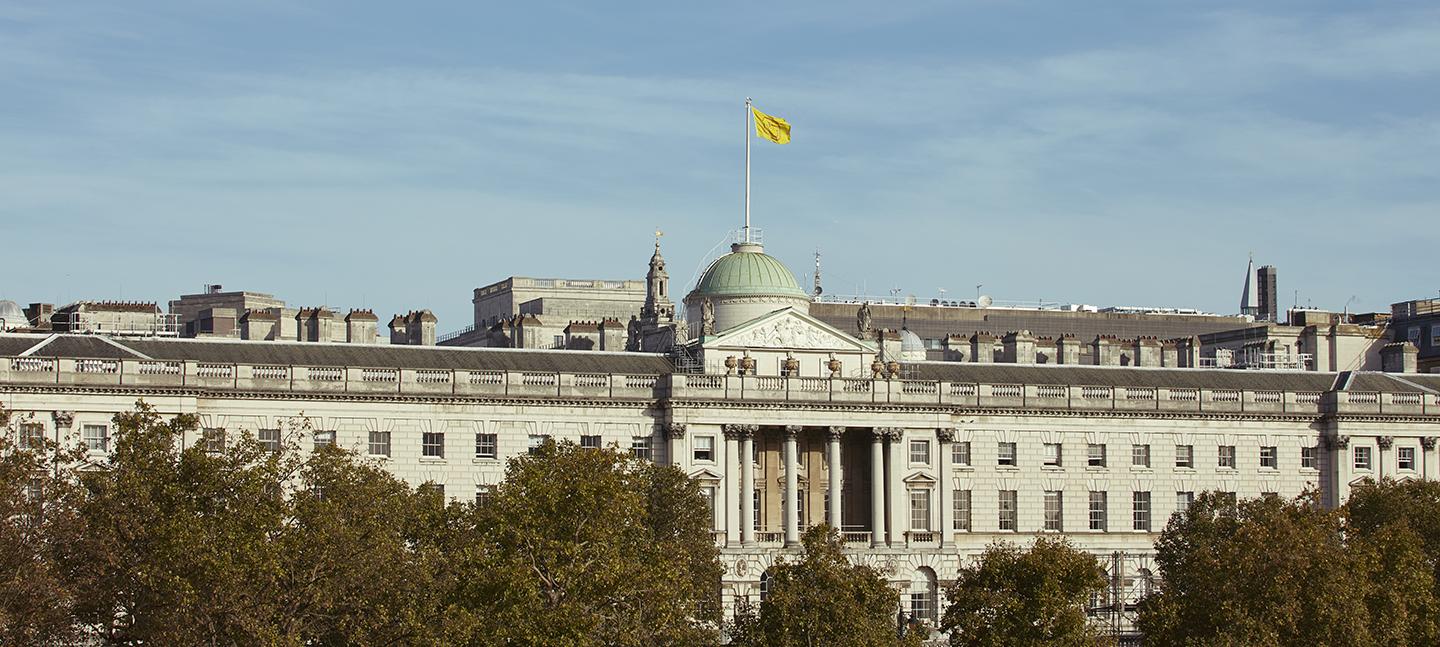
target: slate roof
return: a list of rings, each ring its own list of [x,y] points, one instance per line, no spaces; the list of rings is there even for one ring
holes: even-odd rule
[[[547,372],[663,374],[674,369],[668,358],[658,354],[470,348],[287,342],[172,340],[146,339],[142,340],[118,340],[123,344],[156,359],[186,360],[219,363],[430,369],[507,370]]]
[[[1221,369],[1103,367],[1076,365],[1023,365],[999,363],[993,364],[949,362],[919,362],[905,365],[913,370],[916,379],[995,384],[1072,385],[1296,391],[1329,391],[1335,380],[1335,373],[1288,371],[1256,371]]]

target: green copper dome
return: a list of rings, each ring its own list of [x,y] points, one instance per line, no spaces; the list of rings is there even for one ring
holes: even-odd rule
[[[753,243],[737,243],[732,246],[732,252],[717,259],[704,271],[691,294],[698,296],[726,296],[769,295],[808,298],[808,294],[800,289],[794,276],[780,261],[763,253],[761,245]]]

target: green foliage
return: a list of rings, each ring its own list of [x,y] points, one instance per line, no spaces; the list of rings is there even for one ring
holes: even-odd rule
[[[463,568],[467,583],[462,602],[472,607],[488,607],[480,644],[596,645],[713,644],[717,642],[719,559],[710,531],[708,506],[696,485],[675,468],[655,465],[612,449],[583,449],[572,443],[547,441],[535,454],[511,460],[505,482],[494,491],[490,504],[478,512],[485,550],[473,553]]]
[[[67,544],[80,534],[79,520],[66,503],[73,497],[68,482],[54,477],[58,466],[79,460],[79,452],[63,452],[53,439],[20,441],[20,426],[29,421],[20,420],[12,427],[10,413],[0,409],[0,473],[0,645],[68,644],[74,640],[76,633],[71,617],[74,598],[64,576],[63,557],[56,548]]]
[[[1382,533],[1347,533],[1344,511],[1323,511],[1314,492],[1289,501],[1273,496],[1243,501],[1236,505],[1212,493],[1205,493],[1186,512],[1173,517],[1156,546],[1162,578],[1159,590],[1141,602],[1138,624],[1150,643],[1161,645],[1435,645],[1433,578],[1417,535],[1409,529],[1388,524]]]
[[[950,644],[958,646],[1041,645],[1084,646],[1106,644],[1100,633],[1087,622],[1084,606],[1092,593],[1102,591],[1106,584],[1105,573],[1092,555],[1075,549],[1063,540],[1039,538],[1029,550],[1007,543],[994,543],[971,564],[962,568],[946,592],[949,602],[941,626],[950,633]]]
[[[738,647],[863,646],[918,644],[919,636],[913,633],[905,644],[897,638],[896,621],[899,597],[884,578],[868,566],[851,564],[844,555],[839,533],[826,524],[809,528],[802,538],[804,553],[798,561],[779,561],[769,569],[769,592],[757,611],[745,604],[738,610],[728,629],[733,644]]]

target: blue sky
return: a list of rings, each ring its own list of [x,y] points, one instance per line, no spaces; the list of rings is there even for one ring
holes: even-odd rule
[[[742,100],[747,96],[794,125],[792,145],[754,145],[753,214],[768,247],[806,281],[816,248],[824,253],[827,291],[972,296],[977,283],[998,299],[1188,307],[1235,312],[1247,254],[1279,267],[1281,295],[1320,307],[1385,310],[1391,302],[1436,295],[1440,237],[1440,12],[1432,3],[1220,2],[681,3],[39,2],[0,2],[0,235],[8,255],[0,296],[23,302],[107,298],[166,300],[209,283],[274,293],[296,305],[370,306],[382,314],[431,307],[447,331],[470,323],[470,289],[510,275],[640,278],[658,224],[676,284],[685,282],[740,218]]]

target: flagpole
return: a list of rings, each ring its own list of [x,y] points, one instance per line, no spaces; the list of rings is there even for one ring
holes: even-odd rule
[[[751,98],[747,97],[745,104],[745,120],[744,124],[745,144],[744,196],[744,220],[743,235],[745,244],[751,241],[750,232],[750,137],[752,113]]]

